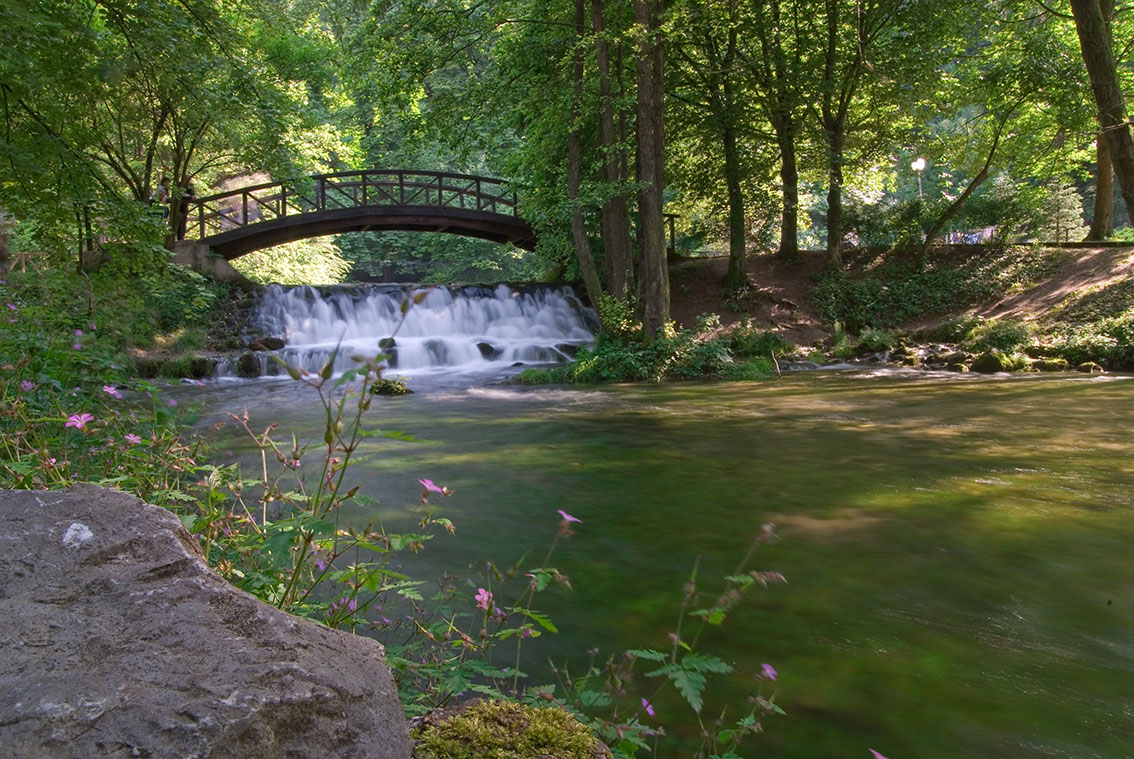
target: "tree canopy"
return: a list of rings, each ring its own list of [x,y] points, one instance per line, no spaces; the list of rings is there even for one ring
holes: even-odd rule
[[[235,5],[209,0],[157,0],[142,4],[103,0],[14,0],[0,8],[0,206],[36,245],[72,254],[93,239],[129,241],[118,255],[156,257],[178,219],[155,225],[150,198],[164,176],[175,199],[187,190],[230,186],[258,173],[284,179],[315,171],[377,167],[462,171],[499,176],[512,183],[542,243],[533,256],[466,241],[447,247],[434,238],[389,233],[294,245],[302,256],[326,253],[321,276],[341,277],[350,261],[356,276],[492,277],[587,275],[592,296],[633,297],[652,334],[666,321],[666,213],[673,214],[679,252],[729,252],[728,289],[745,288],[744,260],[752,249],[774,249],[790,259],[802,247],[824,247],[833,265],[855,245],[928,244],[942,239],[1067,237],[1097,216],[1104,235],[1128,222],[1134,182],[1126,98],[1132,88],[1134,12],[1113,0],[1002,0],[984,6],[950,0],[760,0],[638,0],[634,3],[533,0],[259,0]],[[250,267],[276,279],[290,267]],[[1115,169],[1120,191],[1116,206],[1109,180]]]

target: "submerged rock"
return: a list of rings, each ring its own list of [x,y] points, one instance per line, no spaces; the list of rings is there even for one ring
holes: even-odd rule
[[[1062,358],[1040,358],[1032,361],[1030,366],[1034,369],[1043,372],[1058,372],[1069,371],[1070,365],[1066,359]]]
[[[3,755],[28,759],[85,759],[89,757],[178,757],[260,759],[271,757],[338,757],[354,759],[408,759],[409,745],[403,715],[380,643],[288,615],[229,585],[204,564],[197,544],[173,514],[125,494],[83,484],[64,492],[0,491],[0,662],[0,744]]]

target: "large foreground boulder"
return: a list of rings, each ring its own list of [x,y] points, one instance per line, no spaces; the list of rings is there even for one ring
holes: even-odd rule
[[[288,615],[230,586],[203,563],[197,544],[172,514],[127,495],[90,486],[55,492],[0,491],[0,755],[25,759],[109,757],[200,758],[332,757],[406,759],[409,753],[407,729],[381,645],[372,640],[331,629]]]

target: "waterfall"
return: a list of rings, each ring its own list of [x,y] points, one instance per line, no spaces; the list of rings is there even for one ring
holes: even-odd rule
[[[260,333],[284,339],[285,347],[274,352],[288,364],[314,373],[322,367],[337,345],[341,346],[333,367],[336,374],[357,365],[350,356],[385,353],[391,372],[414,376],[433,373],[493,372],[521,364],[557,363],[571,360],[579,346],[593,342],[594,311],[581,303],[568,286],[433,287],[419,303],[411,305],[402,322],[402,305],[410,292],[403,286],[378,285],[327,287],[266,287],[255,322]],[[255,355],[262,375],[278,375],[283,372],[266,351]],[[237,376],[236,358],[218,365],[218,376]],[[393,337],[393,346],[384,349],[380,344]]]

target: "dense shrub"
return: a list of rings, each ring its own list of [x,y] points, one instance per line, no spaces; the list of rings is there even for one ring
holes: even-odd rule
[[[670,379],[716,378],[745,379],[766,378],[772,374],[771,361],[746,362],[742,367],[734,362],[734,358],[753,358],[753,355],[735,353],[732,349],[732,336],[719,334],[716,316],[702,319],[698,330],[676,330],[671,323],[653,342],[644,341],[638,329],[624,329],[618,334],[602,332],[593,348],[580,350],[575,362],[567,369],[567,380],[575,382],[623,382]],[[754,331],[742,338],[742,344],[760,350],[759,356],[782,355],[795,347],[781,337],[758,336]],[[544,375],[525,372],[520,382],[531,382]],[[771,347],[764,353],[764,345]]]
[[[996,349],[1006,353],[1015,353],[1032,342],[1034,335],[1034,327],[1026,323],[1005,319],[1001,320],[993,319],[991,320],[978,320],[960,341],[961,347],[974,352],[981,352]]]
[[[897,346],[898,342],[898,334],[891,330],[870,327],[866,327],[858,337],[858,346],[859,350],[876,351],[891,350]]]
[[[758,329],[747,319],[732,329],[728,337],[728,346],[733,357],[737,359],[779,357],[792,353],[795,349],[795,345],[780,333]]]

